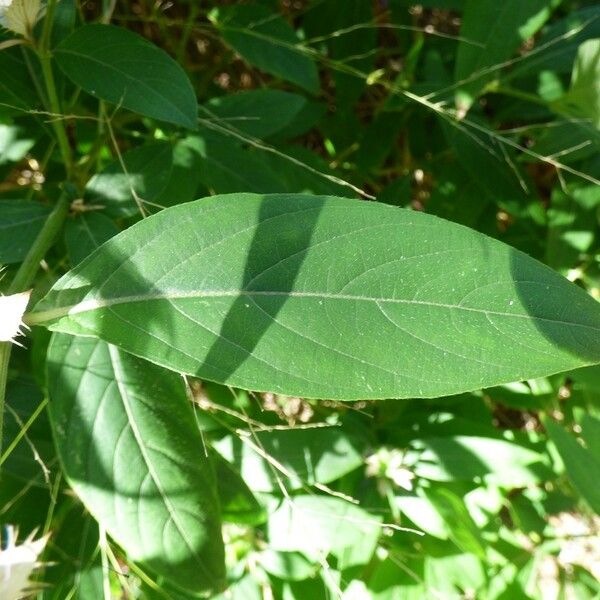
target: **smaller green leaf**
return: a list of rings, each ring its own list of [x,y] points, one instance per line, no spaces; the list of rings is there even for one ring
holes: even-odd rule
[[[277,510],[271,515],[268,525],[268,532],[271,548],[280,551],[301,552],[314,559],[332,553],[338,560],[338,569],[367,563],[374,553],[381,530],[381,518],[370,514],[353,504],[335,497],[318,495],[299,495],[285,499]]]
[[[242,439],[234,435],[227,436],[213,445],[227,460],[237,465],[243,478],[254,491],[270,492],[279,490],[278,479],[285,478],[288,489],[298,489],[304,485],[325,484],[335,480],[363,464],[362,454],[365,442],[356,436],[352,436],[340,428],[318,429],[295,429],[279,431],[257,432],[251,437]],[[265,456],[272,458],[285,472],[277,471],[272,462],[266,461]]]
[[[193,88],[183,69],[166,53],[142,37],[128,30],[108,25],[89,24],[77,29],[54,49],[54,55],[57,63],[69,78],[89,94],[146,116],[192,129],[197,129],[197,104]]]
[[[53,530],[52,541],[48,552],[44,557],[45,561],[51,562],[53,566],[44,573],[43,582],[50,585],[39,600],[63,600],[68,597],[77,600],[90,600],[103,598],[103,576],[99,544],[98,525],[78,500],[65,494],[65,500],[62,507],[60,526]]]
[[[85,212],[66,222],[65,230],[65,241],[73,267],[79,263],[103,243],[118,233],[119,231],[115,224],[103,214],[96,212]]]
[[[591,452],[582,446],[573,435],[569,433],[562,427],[547,417],[543,422],[550,438],[556,447],[564,464],[567,475],[575,488],[588,503],[595,512],[600,514],[600,488],[598,484],[600,480],[600,462],[595,459]]]
[[[191,146],[200,158],[199,176],[202,183],[209,189],[217,193],[228,193],[248,190],[258,193],[266,193],[283,189],[283,185],[277,173],[270,168],[263,155],[253,149],[244,148],[232,138],[220,133],[209,131],[202,131],[201,135],[195,136],[190,136],[189,141]]]
[[[510,488],[523,486],[536,483],[552,474],[545,462],[544,456],[533,450],[505,440],[468,435],[462,436],[441,437],[418,440],[412,443],[412,448],[416,451],[418,458],[414,469],[417,476],[439,481],[472,480],[480,477],[501,486]]]
[[[205,106],[200,106],[200,110],[205,113],[208,120],[218,119],[217,123],[223,127],[233,129],[247,135],[263,138],[269,137],[288,126],[299,114],[306,104],[306,100],[302,96],[281,90],[259,89],[213,98],[207,102]]]
[[[449,489],[436,487],[426,490],[426,495],[436,508],[448,527],[450,539],[461,549],[465,552],[476,556],[485,561],[486,556],[486,545],[475,522],[470,515],[462,499]]]
[[[303,580],[314,575],[317,569],[314,563],[312,563],[302,554],[295,552],[279,552],[269,549],[267,549],[257,554],[256,558],[260,565],[270,574],[287,581],[298,581]]]
[[[432,536],[442,539],[448,539],[449,536],[448,527],[434,506],[430,499],[425,496],[409,495],[402,495],[400,496],[395,496],[395,502],[403,514],[407,517],[420,529]]]
[[[222,519],[227,522],[256,525],[264,522],[266,518],[265,512],[237,471],[224,459],[217,453],[211,450],[210,454],[215,469]]]
[[[23,159],[35,144],[36,140],[36,134],[21,127],[14,125],[8,125],[0,124],[0,165],[17,162]]]
[[[168,187],[173,167],[173,146],[167,142],[151,142],[128,151],[122,155],[122,162],[117,159],[110,163],[105,169],[93,176],[87,184],[85,192],[91,203],[103,205],[107,215],[114,217],[132,216],[139,213],[138,201],[146,211],[154,210],[154,200]]]
[[[36,238],[50,212],[49,208],[37,203],[18,200],[0,200],[0,264],[18,263],[22,261]]]
[[[293,29],[280,15],[265,7],[258,4],[241,4],[237,3],[219,11],[217,17],[217,25],[225,41],[236,51],[251,64],[271,74],[296,84],[311,93],[316,94],[319,89],[319,80],[316,65],[300,46],[300,40]]]
[[[555,0],[507,0],[500,2],[493,0],[466,0],[463,10],[462,24],[460,32],[462,40],[456,53],[455,80],[459,86],[457,92],[457,104],[461,110],[468,110],[476,97],[484,88],[486,84],[498,76],[498,70],[494,70],[494,66],[503,62],[515,52],[521,43],[532,36],[546,21],[559,1]]]
[[[19,113],[24,109],[28,111],[37,106],[39,101],[27,67],[22,49],[18,48],[7,48],[0,51],[0,112],[10,114],[14,112]],[[0,30],[0,42],[6,41]]]
[[[581,118],[588,118],[596,128],[600,130],[600,39],[592,39],[585,42],[579,47],[573,70],[570,88],[566,95],[556,102],[556,107],[560,110],[566,111],[570,115]]]
[[[586,444],[588,450],[593,456],[594,460],[600,464],[600,419],[597,418],[589,414],[584,414],[581,419],[580,424],[582,430],[581,435]]]

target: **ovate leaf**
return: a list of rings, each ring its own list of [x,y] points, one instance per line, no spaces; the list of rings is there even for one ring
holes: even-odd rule
[[[83,212],[67,222],[65,228],[65,240],[72,266],[80,262],[104,242],[118,233],[119,231],[115,224],[103,214],[96,212]]]
[[[97,336],[128,351],[175,370],[238,387],[300,396],[342,399],[439,396],[537,377],[600,361],[600,306],[582,290],[540,263],[498,241],[436,217],[376,203],[330,197],[234,194],[174,206],[138,223],[105,244],[59,281],[27,319],[30,324],[45,323],[57,331]]]
[[[193,88],[183,69],[166,53],[142,37],[128,30],[108,25],[90,24],[77,29],[54,49],[54,55],[57,63],[67,76],[87,93],[145,116],[193,129],[197,126],[197,104]]]
[[[54,334],[48,350],[50,413],[56,443],[65,474],[74,490],[97,520],[124,549],[132,560],[145,563],[158,573],[191,590],[220,588],[223,575],[223,549],[215,478],[180,377],[125,353],[99,340]]]

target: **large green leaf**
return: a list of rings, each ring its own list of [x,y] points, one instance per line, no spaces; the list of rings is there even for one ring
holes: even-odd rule
[[[501,3],[494,0],[466,0],[464,8],[460,34],[463,39],[458,48],[455,67],[455,79],[458,85],[457,96],[457,103],[460,109],[467,110],[486,84],[497,76],[496,65],[500,65],[514,53],[521,43],[533,35],[544,23],[560,0],[505,0]]]
[[[215,478],[180,377],[123,352],[99,340],[54,334],[48,350],[48,373],[51,419],[56,443],[65,474],[76,493],[99,522],[126,551],[131,559],[142,562],[183,587],[194,590],[220,587],[223,575],[223,549]]]
[[[600,306],[585,292],[542,264],[503,244],[464,227],[427,215],[375,203],[330,197],[237,194],[213,197],[168,209],[141,222],[112,239],[60,280],[27,319],[30,324],[45,323],[57,331],[97,336],[128,351],[170,368],[238,387],[304,396],[342,399],[440,396],[549,374],[600,361]]]
[[[18,200],[0,200],[0,264],[13,263],[22,261],[36,238],[50,212],[48,207],[37,203]]]
[[[197,104],[193,88],[183,69],[162,50],[135,33],[125,29],[108,25],[89,24],[77,29],[54,49],[55,61],[70,79],[88,93],[143,115],[192,129],[197,128]]]

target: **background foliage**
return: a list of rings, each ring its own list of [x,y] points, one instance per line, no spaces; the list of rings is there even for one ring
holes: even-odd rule
[[[592,299],[600,296],[599,242],[600,170],[600,7],[584,0],[427,0],[417,5],[405,0],[343,0],[223,2],[81,1],[48,2],[48,12],[28,35],[33,43],[0,49],[0,263],[7,266],[0,290],[16,292],[41,231],[52,241],[34,281],[34,301],[41,299],[57,280],[120,231],[129,230],[75,272],[110,278],[114,248],[146,246],[143,265],[153,282],[166,263],[177,265],[195,231],[224,228],[229,213],[218,200],[184,206],[196,198],[227,193],[329,194],[412,209],[465,225],[540,260],[574,284],[536,295],[532,310],[553,305],[556,314],[598,321]],[[596,598],[600,596],[600,369],[596,366],[450,396],[473,375],[461,362],[444,363],[415,343],[409,369],[432,374],[431,389],[407,394],[443,397],[370,401],[372,390],[336,381],[339,400],[313,401],[310,389],[296,397],[250,391],[176,374],[110,345],[109,325],[98,325],[101,339],[68,335],[90,332],[91,323],[73,318],[56,334],[37,326],[11,357],[2,430],[0,522],[51,534],[35,580],[48,584],[36,594],[40,599],[185,598],[394,600],[402,598]],[[473,233],[444,224],[429,242],[411,227],[406,234],[414,250],[457,243],[463,253],[446,262],[433,258],[414,277],[447,294],[464,265],[487,268],[490,280],[503,273],[502,248],[489,255],[463,241]],[[508,380],[545,362],[547,373],[598,360],[598,339],[569,330],[569,353],[552,338],[530,350],[521,347],[522,331],[493,351],[514,370]],[[162,226],[178,215],[195,216],[171,240],[152,245]],[[138,350],[136,334],[126,330],[119,345],[169,367],[158,344],[148,355]],[[308,244],[314,222],[290,220],[288,243]],[[259,256],[274,254],[266,230],[258,230]],[[227,256],[244,256],[254,250],[242,242],[228,248]],[[463,341],[470,356],[482,355],[476,336]],[[377,348],[378,328],[366,336],[385,361],[389,348]],[[219,205],[225,215],[211,222],[202,210]],[[435,387],[434,372],[462,385]],[[329,226],[351,227],[351,209]],[[38,306],[50,308],[66,279]],[[383,207],[371,207],[374,221],[388,219]],[[293,348],[278,355],[282,362],[295,362]],[[424,325],[427,338],[444,335]],[[0,43],[18,37],[5,29]]]

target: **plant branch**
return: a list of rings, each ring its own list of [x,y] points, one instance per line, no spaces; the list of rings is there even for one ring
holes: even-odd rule
[[[22,263],[8,289],[9,294],[25,291],[31,286],[39,267],[41,261],[53,243],[56,236],[61,229],[68,212],[69,202],[72,195],[69,185],[63,191],[54,209],[47,219],[43,227]],[[12,346],[11,342],[0,342],[0,454],[2,449],[3,423],[4,416],[6,387],[10,355]]]
[[[41,64],[49,105],[50,111],[57,116],[62,114],[61,107],[57,92],[51,61],[52,55],[50,49],[50,39],[54,14],[56,7],[56,0],[49,0],[47,6],[47,10],[40,42],[36,49]],[[68,180],[72,181],[75,179],[74,174],[74,165],[72,152],[65,129],[64,123],[61,119],[55,118],[51,122],[59,147],[64,162]]]

